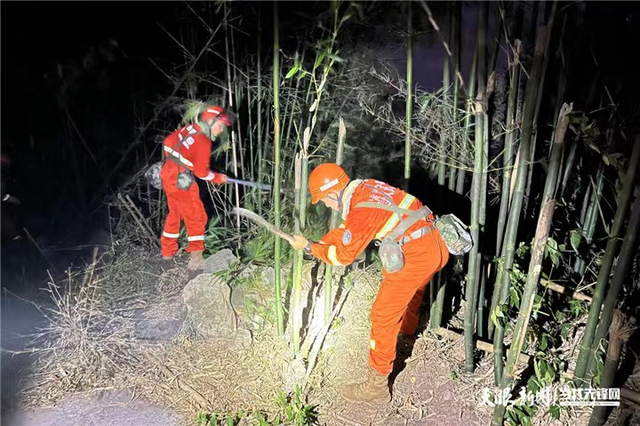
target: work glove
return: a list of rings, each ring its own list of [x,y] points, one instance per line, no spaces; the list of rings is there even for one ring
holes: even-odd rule
[[[214,173],[214,175],[213,179],[210,180],[211,183],[216,184],[223,184],[227,182],[227,177],[225,174],[219,173]]]
[[[298,250],[302,250],[306,248],[309,244],[309,241],[304,237],[300,235],[294,235],[293,237],[293,241],[290,241],[291,246],[295,249]]]

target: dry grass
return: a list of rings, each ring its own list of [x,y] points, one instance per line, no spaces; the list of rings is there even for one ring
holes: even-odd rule
[[[269,324],[254,333],[252,345],[231,345],[218,341],[194,341],[184,332],[170,342],[150,344],[136,338],[135,327],[140,318],[168,319],[178,311],[171,305],[181,301],[180,293],[187,280],[183,267],[161,272],[159,256],[150,256],[134,234],[130,240],[120,239],[112,251],[100,261],[96,260],[83,271],[69,274],[63,282],[48,284],[53,304],[49,307],[42,307],[52,324],[40,334],[35,348],[40,357],[32,383],[25,391],[28,405],[50,405],[73,393],[104,389],[128,389],[136,395],[183,414],[186,419],[194,419],[198,412],[233,412],[258,409],[270,415],[278,410],[277,395],[287,387],[287,368],[292,358],[286,338],[279,337]],[[391,404],[374,410],[350,406],[338,395],[341,384],[363,378],[366,372],[370,326],[370,309],[376,295],[381,277],[376,267],[353,271],[354,284],[334,325],[326,339],[325,346],[309,379],[307,393],[310,404],[317,405],[321,422],[329,425],[360,424],[391,424],[398,419],[423,421],[427,424],[474,424],[490,417],[491,408],[479,406],[483,387],[493,388],[493,360],[489,355],[482,358],[474,375],[463,374],[464,350],[462,339],[451,341],[427,333],[416,341],[414,348],[394,383],[394,398]],[[563,412],[563,424],[575,424],[580,413]],[[539,415],[536,424],[552,424],[547,416]]]

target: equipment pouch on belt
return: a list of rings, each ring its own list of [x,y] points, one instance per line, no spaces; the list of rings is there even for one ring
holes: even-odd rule
[[[186,170],[179,172],[177,176],[177,188],[184,191],[188,190],[195,181],[193,174],[190,170],[186,169]]]
[[[156,189],[162,189],[162,183],[161,179],[160,174],[163,164],[163,162],[156,162],[148,168],[146,172],[145,171],[145,176],[150,185]]]
[[[457,256],[468,253],[473,248],[473,241],[471,235],[467,230],[467,226],[458,218],[453,214],[448,214],[440,217],[436,220],[435,225],[442,237],[450,253]]]
[[[380,243],[378,250],[378,254],[381,260],[384,273],[393,273],[398,272],[403,269],[405,263],[403,250],[400,244],[388,238],[384,238]]]

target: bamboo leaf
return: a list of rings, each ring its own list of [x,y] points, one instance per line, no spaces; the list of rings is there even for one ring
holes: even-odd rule
[[[326,52],[322,52],[316,59],[316,60],[314,64],[313,69],[315,71],[322,62],[326,56]]]
[[[549,257],[556,268],[559,264],[561,255],[558,249],[558,245],[554,238],[549,237],[547,240],[547,243],[545,247],[545,257]]]
[[[309,112],[314,112],[318,104],[318,99],[316,99],[313,103],[309,109]]]
[[[346,15],[341,19],[340,24],[341,25],[353,16],[350,14],[348,14]]]
[[[298,65],[294,65],[285,76],[285,79],[289,79],[295,75],[299,70],[299,69]]]
[[[328,53],[327,56],[328,57],[339,63],[343,63],[347,61],[346,60],[334,54]]]
[[[582,240],[582,234],[579,230],[575,229],[570,231],[570,242],[572,247],[577,254],[580,244]]]
[[[549,409],[551,416],[554,420],[559,420],[560,416],[560,410],[559,406],[555,405],[552,405]]]

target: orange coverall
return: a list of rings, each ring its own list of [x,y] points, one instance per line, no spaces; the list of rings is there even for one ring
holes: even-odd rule
[[[371,312],[371,327],[369,364],[381,374],[390,374],[396,354],[397,333],[413,334],[418,326],[419,310],[425,288],[435,273],[442,269],[449,259],[449,252],[437,229],[432,226],[430,232],[420,238],[411,240],[403,245],[405,264],[403,269],[395,273],[383,273],[383,279]],[[390,205],[390,201],[382,193],[389,195],[398,207],[411,210],[416,210],[422,207],[422,203],[410,194],[382,182],[370,179],[364,181],[355,179],[344,189],[341,199],[342,204],[341,213],[342,224],[338,228],[330,230],[319,242],[311,245],[311,253],[325,262],[334,265],[349,265],[362,252],[373,239],[381,239],[391,231],[399,222],[398,215],[386,210],[363,207],[354,207],[361,202],[373,202]],[[403,236],[407,236],[418,229],[433,225],[434,218],[430,215],[411,226]]]
[[[204,236],[207,216],[200,198],[198,185],[194,182],[188,190],[181,190],[177,188],[178,173],[183,172],[187,169],[191,170],[196,177],[204,180],[216,182],[216,177],[221,176],[210,171],[210,159],[212,142],[206,135],[201,132],[201,127],[196,124],[190,124],[175,131],[166,138],[163,144],[165,161],[160,174],[167,197],[169,212],[166,218],[161,243],[161,249],[163,256],[172,256],[178,251],[178,239],[180,231],[181,220],[184,219],[187,230],[188,240],[187,252],[204,250]]]

